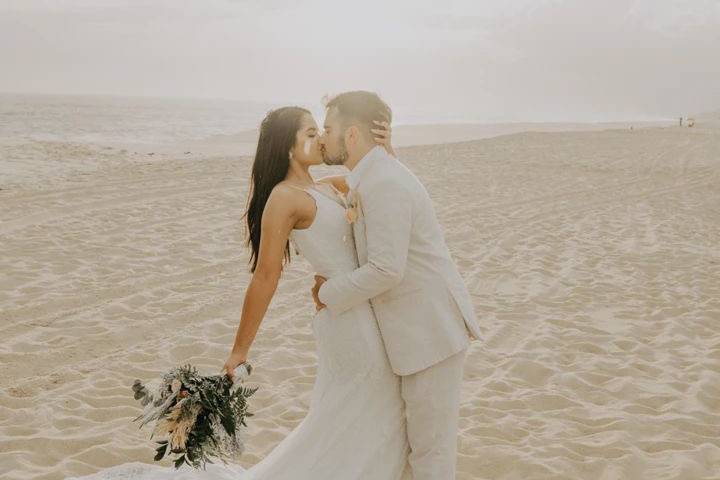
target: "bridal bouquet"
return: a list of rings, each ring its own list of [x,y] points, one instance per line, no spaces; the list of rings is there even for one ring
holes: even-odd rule
[[[153,434],[163,438],[159,443],[154,460],[159,461],[167,455],[176,454],[174,465],[177,470],[184,462],[195,468],[205,467],[206,462],[213,463],[209,457],[216,457],[223,461],[239,456],[244,449],[239,429],[240,425],[247,427],[245,419],[253,415],[247,409],[247,399],[258,390],[241,386],[241,381],[248,377],[253,368],[245,362],[235,369],[235,384],[225,375],[200,376],[192,365],[174,368],[163,375],[159,385],[148,387],[138,380],[133,383],[134,398],[142,403],[145,411],[132,421],[142,420],[139,428],[150,422],[154,422]]]

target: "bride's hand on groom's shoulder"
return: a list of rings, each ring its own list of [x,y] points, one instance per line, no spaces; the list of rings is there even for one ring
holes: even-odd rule
[[[375,129],[371,129],[371,132],[375,135],[374,140],[380,145],[384,147],[389,154],[397,158],[397,156],[392,146],[391,140],[392,130],[391,126],[387,121],[382,121],[374,120],[373,122],[379,127]]]

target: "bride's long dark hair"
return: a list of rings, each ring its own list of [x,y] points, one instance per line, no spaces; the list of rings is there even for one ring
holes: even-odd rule
[[[250,272],[254,272],[257,266],[260,245],[262,216],[269,197],[274,187],[286,177],[289,169],[289,159],[290,151],[295,145],[297,133],[300,129],[303,116],[311,113],[302,107],[289,106],[276,109],[268,112],[261,124],[255,157],[252,169],[251,184],[248,203],[245,215],[248,230],[247,245],[251,250],[250,262],[251,266]],[[285,262],[290,260],[289,241],[285,247]]]

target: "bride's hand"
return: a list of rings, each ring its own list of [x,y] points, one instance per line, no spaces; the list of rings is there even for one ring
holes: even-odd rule
[[[247,361],[246,355],[242,355],[238,353],[231,353],[222,368],[221,374],[225,374],[233,383],[234,381],[234,371],[239,365]]]
[[[383,146],[389,154],[397,158],[397,156],[392,146],[391,141],[391,135],[392,131],[391,127],[389,123],[385,121],[380,121],[374,120],[373,122],[380,126],[376,129],[371,129],[371,131],[375,136],[375,140],[378,144]]]

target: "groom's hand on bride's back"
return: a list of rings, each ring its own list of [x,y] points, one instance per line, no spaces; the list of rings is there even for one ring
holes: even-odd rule
[[[316,311],[320,311],[321,309],[327,307],[319,300],[319,291],[323,283],[324,283],[328,280],[321,276],[315,274],[315,285],[311,290],[314,301],[316,305]]]

